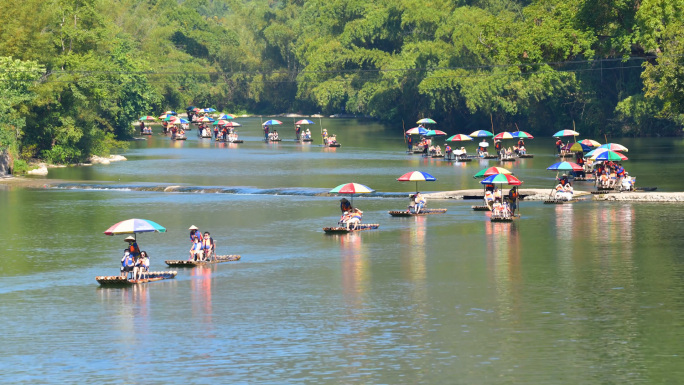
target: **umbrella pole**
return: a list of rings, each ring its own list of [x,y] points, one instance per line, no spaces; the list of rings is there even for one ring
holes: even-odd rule
[[[321,134],[322,142],[322,146],[326,145],[323,137],[323,134],[322,119],[323,118],[319,117],[319,123]],[[353,196],[352,194],[352,198],[353,200]]]

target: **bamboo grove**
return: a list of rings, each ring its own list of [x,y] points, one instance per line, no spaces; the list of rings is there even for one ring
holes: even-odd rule
[[[0,144],[22,159],[39,158],[54,162],[74,162],[93,154],[105,154],[132,133],[131,122],[141,115],[193,105],[213,107],[223,112],[272,114],[286,112],[364,115],[396,124],[429,115],[445,128],[461,132],[494,126],[501,130],[519,128],[543,134],[574,126],[588,135],[640,136],[681,134],[684,99],[684,0],[213,0],[24,0],[0,1]]]

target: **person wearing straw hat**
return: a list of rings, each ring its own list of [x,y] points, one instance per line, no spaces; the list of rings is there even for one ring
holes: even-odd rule
[[[191,225],[189,229],[190,231],[190,240],[192,243],[191,249],[189,250],[190,256],[190,260],[197,260],[198,256],[201,257],[202,250],[202,246],[201,241],[203,240],[201,231],[194,225]]]

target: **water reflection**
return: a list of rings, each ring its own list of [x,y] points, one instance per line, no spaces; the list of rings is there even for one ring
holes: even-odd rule
[[[416,283],[421,283],[425,281],[426,277],[426,252],[427,246],[426,242],[427,230],[427,216],[416,216],[401,220],[405,222],[408,222],[401,232],[401,249],[400,258],[402,272],[405,278]]]
[[[493,281],[493,285],[496,289],[496,295],[499,315],[503,321],[519,316],[520,291],[522,284],[520,234],[518,230],[518,222],[497,222],[485,221],[485,232],[488,236],[488,243],[487,264],[490,277]]]
[[[336,235],[332,235],[340,244],[340,248],[342,260],[342,284],[345,298],[347,302],[357,307],[362,305],[362,296],[368,288],[368,284],[370,280],[370,273],[369,264],[362,246],[362,236],[357,232],[348,234]]]
[[[213,266],[197,266],[191,270],[191,295],[193,319],[201,321],[203,330],[211,330],[213,327],[212,317],[213,313],[212,290],[212,272]]]

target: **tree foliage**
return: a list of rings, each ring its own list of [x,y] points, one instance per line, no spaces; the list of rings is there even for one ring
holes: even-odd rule
[[[684,120],[682,21],[684,0],[583,0],[572,2],[557,0],[375,0],[120,0],[28,0],[0,3],[0,53],[3,69],[22,67],[23,82],[0,82],[0,92],[12,96],[0,100],[3,143],[17,137],[25,155],[46,157],[56,161],[76,161],[95,153],[105,153],[132,132],[130,124],[137,116],[190,105],[211,106],[220,110],[271,113],[290,111],[358,114],[396,122],[428,115],[457,130],[488,126],[491,118],[502,130],[517,125],[543,134],[575,124],[585,132],[639,135],[672,134],[679,130]]]

